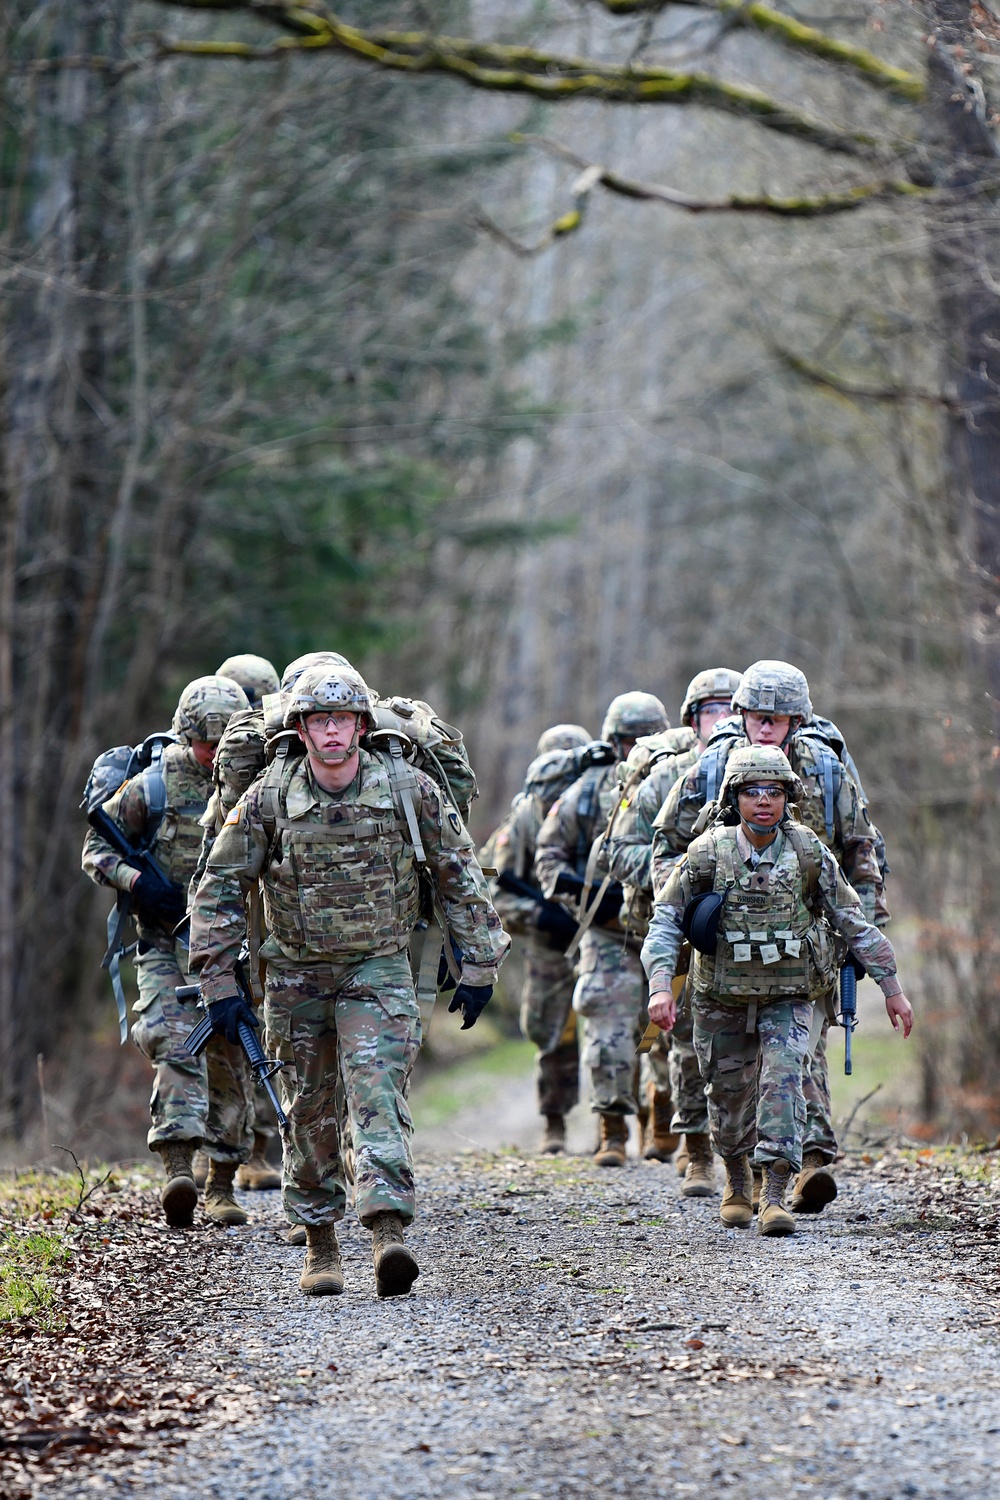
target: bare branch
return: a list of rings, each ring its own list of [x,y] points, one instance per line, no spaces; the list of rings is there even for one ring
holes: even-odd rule
[[[756,0],[675,0],[675,2],[717,12],[727,17],[733,26],[754,29],[776,38],[786,45],[818,57],[851,68],[873,84],[909,101],[920,102],[926,95],[926,83],[919,75],[890,65],[867,49],[843,42],[812,26],[806,25],[790,16]],[[666,8],[665,0],[594,0],[598,4],[615,15],[655,12]]]
[[[344,23],[331,12],[288,4],[254,5],[251,0],[161,0],[178,8],[204,10],[239,10],[279,22],[292,33],[264,47],[237,41],[199,41],[158,37],[153,55],[158,58],[177,56],[265,61],[278,59],[296,51],[334,50],[386,69],[414,74],[446,73],[476,87],[493,91],[522,93],[554,104],[583,97],[636,104],[694,104],[753,119],[767,128],[833,152],[865,157],[878,154],[879,142],[869,133],[832,127],[788,107],[759,90],[731,84],[707,74],[644,66],[629,66],[539,52],[534,49],[417,32],[364,31]]]
[[[918,403],[957,413],[968,411],[968,404],[948,397],[942,393],[901,386],[874,387],[857,385],[806,359],[778,346],[771,345],[771,351],[775,358],[793,372],[814,384],[855,401],[876,401],[888,403]]]
[[[597,185],[612,193],[635,200],[658,202],[693,214],[731,212],[763,213],[781,217],[817,217],[852,211],[871,203],[897,197],[927,197],[930,190],[913,184],[907,180],[885,180],[854,185],[844,190],[812,195],[781,197],[766,194],[750,195],[733,194],[720,199],[701,199],[669,187],[627,178],[601,165],[591,163],[560,143],[541,136],[516,133],[511,137],[515,142],[535,145],[579,168],[582,174],[572,185],[573,207],[553,224],[542,239],[532,246],[520,244],[485,214],[477,213],[476,222],[521,255],[535,255],[580,226],[587,197]]]

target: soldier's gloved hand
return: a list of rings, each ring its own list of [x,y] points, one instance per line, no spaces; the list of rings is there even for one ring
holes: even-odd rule
[[[867,976],[867,971],[861,961],[855,957],[856,956],[849,952],[844,962],[844,967],[850,966],[854,971],[857,982],[863,979]]]
[[[238,1027],[241,1021],[259,1030],[260,1023],[252,1009],[238,993],[210,1003],[208,1010],[216,1032],[224,1034],[227,1041],[234,1045],[239,1042]]]
[[[570,871],[563,870],[558,874],[554,892],[578,895],[582,892],[584,881],[582,877]]]
[[[143,871],[131,889],[133,901],[142,916],[174,926],[186,916],[186,903],[183,890],[179,885],[165,884],[149,871]]]
[[[552,940],[552,946],[564,951],[575,935],[578,923],[567,910],[556,902],[548,902],[536,908],[535,926],[537,931]]]
[[[491,998],[493,993],[493,985],[473,986],[462,983],[458,986],[448,1008],[449,1014],[461,1010],[464,1018],[461,1029],[469,1029],[474,1025]]]
[[[617,758],[614,746],[609,742],[597,740],[591,742],[583,748],[580,760],[580,766],[581,770],[596,766],[609,765],[614,764]]]
[[[448,965],[445,952],[442,950],[437,973],[437,987],[439,991],[445,992],[455,988],[457,982]],[[453,938],[449,936],[452,951],[457,967],[460,973],[464,957],[463,952]]]
[[[622,886],[617,882],[612,882],[598,905],[594,920],[597,926],[604,925],[618,919],[623,899],[623,893]]]

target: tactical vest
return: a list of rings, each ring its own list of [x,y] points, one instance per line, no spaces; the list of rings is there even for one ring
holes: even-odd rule
[[[828,991],[836,969],[833,935],[822,917],[817,918],[812,909],[818,894],[819,863],[807,832],[792,825],[783,826],[774,862],[753,868],[745,863],[738,849],[736,827],[714,827],[688,850],[688,865],[695,890],[712,890],[725,896],[715,955],[693,953],[692,980],[695,993],[745,1003],[796,997],[816,998]]]
[[[169,879],[186,888],[198,864],[203,838],[202,818],[206,810],[211,787],[207,772],[194,763],[187,746],[168,745],[156,767],[151,766],[141,773],[147,809],[147,832],[152,818],[159,817],[150,847],[162,871]],[[159,792],[155,785],[162,777],[163,803],[159,806]]]
[[[275,761],[263,776],[258,793],[263,821],[270,836],[269,855],[261,874],[265,918],[269,933],[288,957],[304,961],[356,962],[365,957],[400,952],[406,945],[420,913],[418,872],[405,821],[398,814],[389,772],[379,756],[362,753],[361,780],[336,799],[311,785],[304,760]]]

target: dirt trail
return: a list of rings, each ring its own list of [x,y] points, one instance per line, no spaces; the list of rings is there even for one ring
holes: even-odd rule
[[[217,1299],[206,1305],[201,1336],[178,1355],[177,1382],[211,1373],[222,1399],[177,1445],[87,1458],[74,1479],[39,1486],[37,1494],[293,1499],[326,1494],[360,1497],[502,1497],[683,1496],[723,1490],[735,1496],[954,1497],[993,1493],[1000,1452],[1000,1387],[995,1200],[936,1160],[908,1161],[897,1156],[843,1167],[839,1201],[789,1240],[771,1242],[720,1227],[716,1201],[684,1201],[672,1168],[635,1161],[621,1171],[598,1171],[585,1157],[533,1160],[510,1153],[476,1153],[422,1163],[421,1214],[410,1236],[424,1269],[409,1299],[380,1303],[374,1296],[368,1237],[351,1221],[343,1234],[348,1290],[340,1299],[305,1300],[295,1286],[301,1253],[282,1243],[277,1195],[251,1195],[254,1225],[222,1235]]]

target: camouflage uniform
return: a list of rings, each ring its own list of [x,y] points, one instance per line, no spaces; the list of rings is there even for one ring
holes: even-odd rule
[[[583,1019],[584,1045],[582,1057],[589,1078],[593,1109],[602,1114],[635,1114],[637,1107],[635,1092],[635,1053],[646,1024],[647,991],[635,941],[617,919],[600,928],[591,926],[584,935],[579,949],[579,973],[573,996],[573,1008]],[[583,876],[594,841],[606,823],[618,791],[616,766],[605,766],[590,769],[552,806],[538,835],[534,872],[545,895],[556,898],[556,884],[563,871]],[[592,871],[595,888],[607,871],[599,857]],[[666,1073],[666,1059],[661,1055],[654,1066]],[[656,1086],[668,1089],[669,1078],[660,1076]]]
[[[410,1073],[420,1042],[420,1021],[405,947],[421,912],[417,866],[383,758],[361,750],[356,780],[341,793],[320,788],[305,758],[275,764],[241,797],[214,843],[192,909],[191,962],[209,1002],[233,994],[232,967],[245,931],[241,886],[260,881],[268,936],[260,952],[268,967],[264,1011],[267,1047],[287,1064],[280,1081],[290,1126],[285,1144],[283,1202],[290,1220],[310,1226],[329,1225],[344,1215],[345,1195],[336,1104],[338,1065],[346,1093],[356,1161],[356,1208],[363,1224],[388,1211],[409,1223],[415,1210],[409,1139],[412,1127],[406,1099]],[[430,778],[414,770],[412,786],[429,875],[452,933],[463,951],[462,982],[489,986],[508,947],[462,819]]]
[[[564,943],[546,938],[537,928],[538,906],[534,901],[493,885],[493,901],[507,931],[524,939],[525,978],[519,1017],[522,1033],[537,1047],[536,1082],[539,1112],[546,1116],[566,1116],[579,1099],[579,1052],[576,1016],[572,1006],[575,979],[572,961],[565,958]],[[516,797],[507,819],[490,839],[482,855],[484,863],[538,888],[533,871],[538,835],[548,808],[537,793],[526,791]],[[591,738],[583,729],[571,741],[557,744],[549,730],[539,742],[538,754],[587,743]]]
[[[895,980],[895,959],[890,942],[865,918],[861,904],[831,855],[812,831],[796,824],[801,845],[816,869],[816,890],[811,896],[792,834],[783,823],[774,841],[762,851],[754,850],[740,828],[715,826],[695,840],[660,889],[641,956],[653,991],[668,989],[683,939],[682,920],[687,903],[700,891],[728,892],[716,955],[695,954],[691,974],[695,1045],[707,1087],[713,1144],[727,1161],[753,1152],[758,1166],[787,1160],[797,1172],[801,1163],[805,1111],[803,1072],[813,1000],[828,982],[836,959],[826,920],[879,983]]]
[[[607,841],[608,865],[613,877],[623,883],[631,930],[644,937],[652,902],[651,859],[654,821],[673,784],[695,764],[699,753],[693,744],[680,753],[656,752],[650,771],[630,797],[627,791],[630,766],[636,751],[625,764],[625,795],[620,803]],[[709,1128],[704,1084],[693,1042],[693,1016],[685,988],[679,1000],[676,1022],[668,1040],[667,1063],[670,1092],[673,1104],[672,1131],[681,1135],[703,1135]],[[665,1045],[660,1037],[650,1053],[651,1060],[661,1058]]]
[[[793,730],[783,748],[804,789],[799,802],[799,818],[831,850],[860,899],[868,920],[875,920],[881,910],[882,879],[875,853],[880,834],[870,820],[866,800],[849,761],[830,766],[831,752],[806,722]],[[717,726],[704,755],[675,783],[655,820],[651,872],[654,892],[663,888],[674,864],[695,837],[708,800],[721,783],[729,756],[749,744],[738,721],[728,720]],[[805,1149],[831,1161],[837,1156],[837,1145],[831,1117],[826,1042],[829,1018],[806,1065],[805,1092],[807,1110]],[[817,1001],[827,1006],[828,1014],[834,1009],[834,981],[827,996]]]
[[[241,1049],[215,1036],[199,1059],[190,1056],[183,1041],[198,1019],[197,1012],[177,1002],[175,987],[189,982],[184,948],[163,928],[140,923],[136,963],[139,997],[134,1007],[133,1041],[154,1066],[154,1084],[150,1104],[152,1123],[147,1139],[151,1150],[164,1141],[202,1141],[209,1156],[216,1161],[243,1161],[249,1157],[252,1141],[249,1073]],[[188,745],[167,745],[162,762],[167,805],[151,851],[166,876],[185,888],[197,864],[202,836],[200,823],[211,789],[211,772],[198,764]],[[83,869],[96,883],[128,890],[135,879],[135,867],[122,860],[94,829],[89,831],[84,845]],[[144,836],[148,812],[142,776],[131,779],[104,807],[133,842]]]

